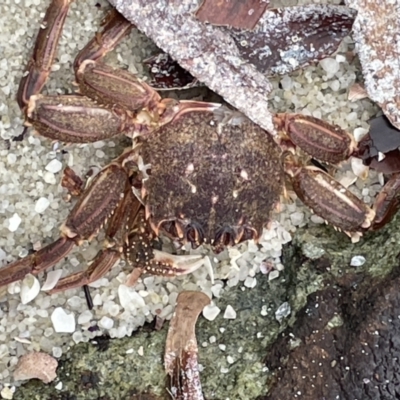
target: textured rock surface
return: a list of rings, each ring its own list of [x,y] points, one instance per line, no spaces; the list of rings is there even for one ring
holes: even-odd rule
[[[357,15],[353,29],[353,36],[356,43],[356,48],[361,64],[367,92],[369,97],[381,106],[385,114],[396,127],[400,130],[400,80],[398,75],[400,55],[400,50],[398,45],[400,9],[400,0],[384,0],[379,2],[368,0],[346,0],[347,5],[357,10]]]
[[[299,231],[295,241],[286,248],[283,260],[287,266],[284,277],[270,282],[264,279],[251,291],[238,286],[235,291],[227,292],[216,304],[224,311],[229,303],[237,312],[237,319],[225,320],[222,313],[212,322],[199,318],[196,334],[199,345],[199,362],[204,368],[201,374],[202,385],[206,399],[241,399],[245,400],[294,398],[335,400],[339,399],[395,399],[397,394],[395,384],[399,378],[399,371],[392,364],[400,350],[397,337],[400,308],[398,257],[400,250],[399,217],[378,234],[369,235],[360,245],[354,245],[343,241],[341,235],[320,227]],[[73,348],[60,362],[59,379],[64,383],[61,391],[37,382],[31,382],[19,389],[14,399],[127,399],[129,394],[141,392],[147,389],[164,399],[168,398],[164,391],[165,377],[161,362],[167,330],[165,326],[160,332],[143,329],[131,337],[95,345],[81,344]],[[291,305],[292,313],[280,323],[275,319],[275,308],[286,301]],[[351,259],[361,253],[367,260],[361,267],[350,267]],[[221,378],[221,372],[233,360],[231,366]],[[41,397],[31,396],[41,392]]]

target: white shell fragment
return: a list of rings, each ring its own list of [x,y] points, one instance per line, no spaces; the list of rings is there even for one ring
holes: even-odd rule
[[[42,287],[41,291],[48,291],[53,289],[59,280],[62,274],[62,270],[60,269],[57,270],[49,271],[47,274],[46,280]]]
[[[75,317],[73,313],[72,312],[68,314],[67,314],[63,308],[59,307],[56,307],[51,316],[51,320],[53,324],[54,330],[57,332],[69,333],[73,333],[75,330]]]
[[[14,386],[12,387],[6,386],[1,390],[0,395],[2,399],[11,400],[13,399],[13,396],[15,391],[15,387]]]
[[[14,378],[17,380],[26,380],[35,378],[41,380],[45,383],[49,383],[54,380],[57,376],[56,371],[58,364],[57,360],[49,355],[45,353],[41,352],[33,352],[25,355],[20,358],[18,362],[17,367],[14,373]]]
[[[226,319],[236,319],[237,314],[236,312],[231,305],[228,305],[225,310],[223,318]]]
[[[40,290],[40,284],[37,278],[30,274],[26,275],[22,282],[21,287],[20,296],[22,305],[23,304],[27,304],[35,298],[39,294]]]

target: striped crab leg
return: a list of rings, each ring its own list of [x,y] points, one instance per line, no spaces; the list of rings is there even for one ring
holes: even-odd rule
[[[353,242],[357,242],[365,231],[378,229],[390,221],[397,211],[400,205],[400,175],[393,175],[376,198],[373,208],[371,208],[328,174],[319,168],[311,166],[304,166],[295,155],[286,153],[284,162],[286,171],[291,178],[293,188],[300,199],[318,215],[335,227],[350,236]],[[352,136],[344,130],[313,117],[296,114],[277,114],[275,121],[280,133],[281,144],[293,151],[293,146],[297,146],[314,158],[323,162],[331,164],[338,164],[352,156],[357,156],[357,145]]]
[[[39,94],[48,78],[51,70],[57,50],[58,44],[69,8],[73,0],[52,0],[46,12],[36,39],[33,53],[28,63],[26,71],[23,78],[21,79],[17,94],[17,100],[19,105],[22,110],[26,109],[31,96]],[[105,20],[103,31],[99,33],[80,51],[75,60],[74,67],[76,72],[84,60],[90,60],[97,61],[114,48],[120,41],[124,37],[130,32],[132,25],[121,15],[116,10],[112,10]]]

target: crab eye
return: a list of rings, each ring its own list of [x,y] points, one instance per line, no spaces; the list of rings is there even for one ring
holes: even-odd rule
[[[200,245],[204,242],[204,232],[200,224],[194,222],[190,224],[188,224],[185,228],[185,239],[189,242],[190,242],[193,249],[197,248]]]

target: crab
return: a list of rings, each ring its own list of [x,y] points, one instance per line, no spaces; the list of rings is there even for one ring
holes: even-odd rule
[[[373,208],[369,207],[321,169],[306,163],[313,158],[328,164],[338,164],[357,153],[357,146],[352,136],[342,129],[315,118],[297,114],[276,114],[274,119],[279,135],[274,137],[239,112],[224,105],[197,101],[179,101],[167,98],[162,99],[156,91],[136,76],[126,71],[112,68],[101,62],[101,58],[115,47],[131,28],[131,24],[115,11],[109,16],[102,31],[77,55],[74,64],[76,79],[79,89],[77,95],[43,96],[40,92],[48,77],[58,42],[71,0],[53,0],[46,13],[26,75],[21,82],[18,93],[18,102],[26,118],[26,125],[30,125],[45,138],[68,143],[90,143],[124,134],[132,138],[133,145],[98,173],[83,191],[68,217],[62,225],[60,238],[36,252],[0,269],[0,287],[19,280],[29,273],[36,274],[53,266],[67,255],[74,246],[93,239],[104,226],[107,237],[104,246],[87,269],[60,279],[52,292],[83,286],[103,277],[122,257],[140,272],[169,276],[191,273],[205,262],[200,255],[177,256],[158,250],[156,244],[160,234],[169,237],[179,246],[189,242],[194,249],[204,243],[209,244],[217,251],[250,239],[257,241],[273,210],[278,210],[287,180],[302,201],[330,224],[346,233],[356,242],[366,230],[379,227],[388,221],[397,209],[398,176],[390,180],[378,197]]]

